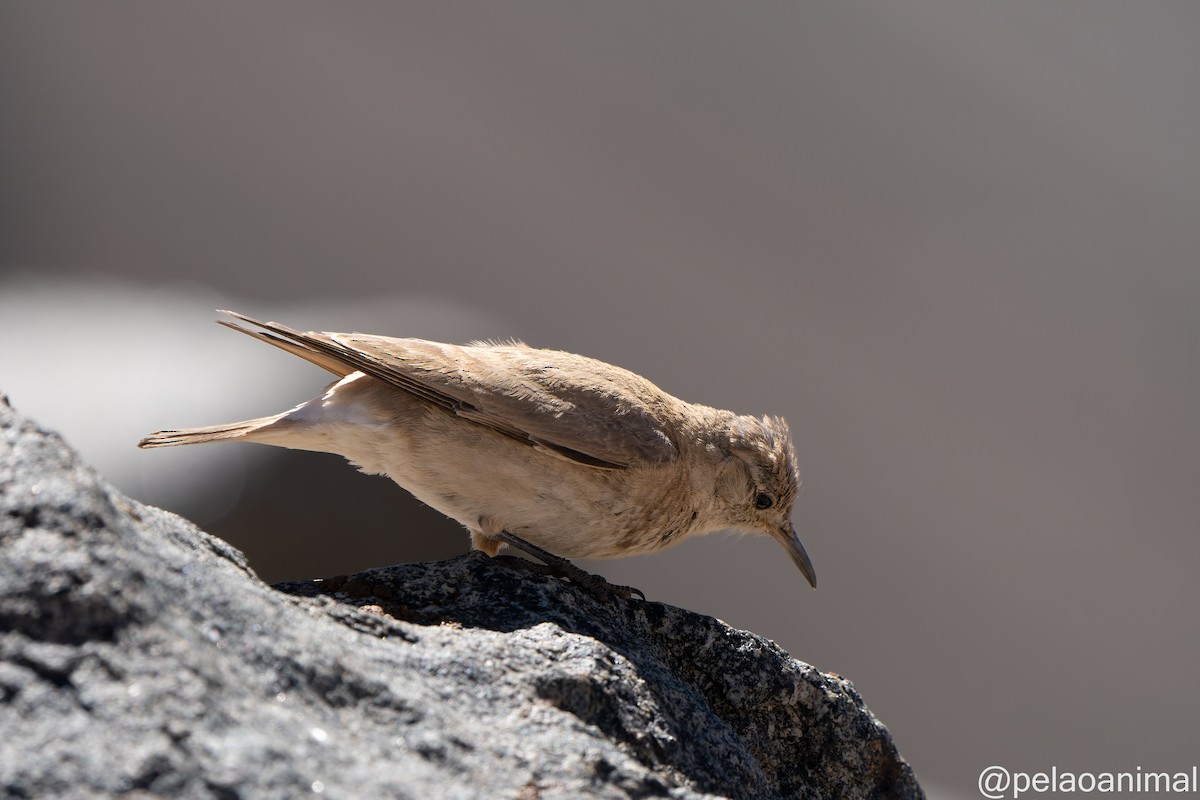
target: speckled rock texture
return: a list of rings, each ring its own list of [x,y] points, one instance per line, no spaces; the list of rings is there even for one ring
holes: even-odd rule
[[[65,443],[0,403],[0,793],[9,797],[164,796],[194,798],[708,798],[920,798],[924,794],[887,733],[849,683],[792,659],[771,642],[703,616],[653,602],[595,599],[567,582],[530,573],[513,560],[474,554],[444,562],[384,568],[352,576],[267,587],[256,578],[239,552],[174,515],[124,498],[84,465]]]

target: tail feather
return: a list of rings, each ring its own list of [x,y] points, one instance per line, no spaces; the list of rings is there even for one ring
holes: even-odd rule
[[[155,432],[145,437],[138,443],[138,447],[143,449],[251,438],[253,433],[277,421],[279,417],[273,416],[229,424]]]
[[[221,441],[240,440],[291,447],[322,450],[326,440],[319,435],[305,439],[303,435],[305,426],[288,416],[299,409],[278,415],[223,425],[160,431],[148,435],[138,443],[138,447],[145,449]],[[220,310],[238,320],[269,329],[263,331],[253,330],[227,320],[216,320],[220,324],[296,355],[342,378],[356,371],[359,367],[338,357],[338,352],[327,352],[318,347],[303,334],[275,323],[263,323],[235,312]]]

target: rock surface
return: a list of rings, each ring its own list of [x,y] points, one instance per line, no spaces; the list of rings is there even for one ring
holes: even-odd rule
[[[268,587],[258,580],[235,549],[167,512],[128,500],[100,479],[58,438],[1,404],[0,418],[0,795],[15,797],[136,795],[208,798],[571,798],[575,797],[920,798],[922,791],[888,735],[848,682],[792,659],[771,642],[713,619],[659,603],[596,599],[564,581],[528,573],[513,560],[473,554],[443,562],[383,568],[351,576]]]

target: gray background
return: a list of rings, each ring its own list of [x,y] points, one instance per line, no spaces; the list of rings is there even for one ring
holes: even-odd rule
[[[1018,770],[1189,770],[1200,750],[1197,623],[1200,336],[1200,5],[1191,3],[1025,2],[765,3],[3,3],[0,7],[0,383],[18,407],[59,428],[128,493],[184,512],[245,550],[264,579],[301,578],[462,551],[466,537],[383,479],[360,476],[333,457],[238,446],[140,453],[131,446],[146,431],[272,413],[315,394],[325,374],[206,322],[220,305],[302,326],[459,340],[495,335],[585,353],[634,369],[688,400],[790,419],[806,480],[794,517],[822,578],[815,594],[773,543],[715,535],[651,557],[591,565],[609,578],[772,637],[800,658],[853,679],[935,796],[974,797],[977,772],[992,763]]]

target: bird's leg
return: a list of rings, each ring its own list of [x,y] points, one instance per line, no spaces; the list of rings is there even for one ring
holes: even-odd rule
[[[502,529],[488,535],[492,538],[498,540],[518,549],[540,560],[548,567],[551,574],[567,579],[601,599],[614,594],[628,600],[635,594],[645,601],[645,594],[638,589],[631,587],[612,584],[602,577],[588,572],[578,567],[567,559],[556,555],[523,539],[508,531]]]

